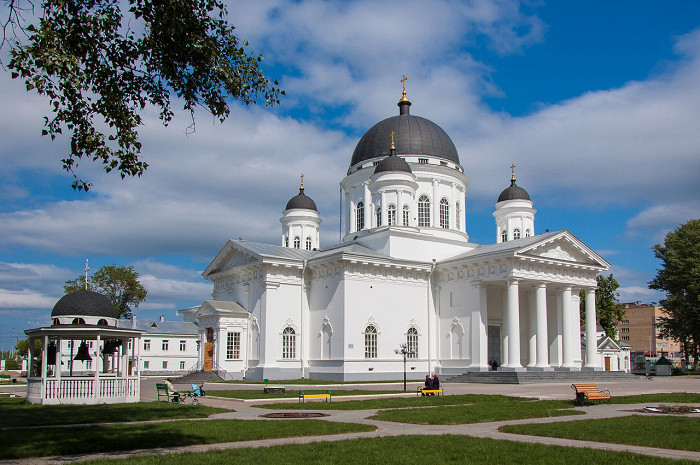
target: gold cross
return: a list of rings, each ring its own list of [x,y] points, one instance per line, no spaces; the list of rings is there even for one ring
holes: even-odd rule
[[[394,142],[394,138],[395,132],[392,130],[390,134],[391,136],[391,149],[394,150],[395,148]]]
[[[402,75],[402,79],[401,80],[403,88],[403,95],[407,94],[406,93],[405,84],[406,79],[407,81],[407,77],[404,75]]]
[[[511,165],[512,173],[512,178],[511,180],[515,181],[515,177],[514,170],[516,166],[517,165],[513,164]]]
[[[304,174],[301,174],[301,183],[300,188],[302,189],[304,188],[303,183]]]

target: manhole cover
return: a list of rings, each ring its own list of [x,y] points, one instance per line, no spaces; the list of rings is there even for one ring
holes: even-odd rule
[[[325,417],[330,415],[318,412],[279,412],[277,413],[272,413],[261,415],[259,417],[270,418],[285,418],[289,419],[310,418]]]

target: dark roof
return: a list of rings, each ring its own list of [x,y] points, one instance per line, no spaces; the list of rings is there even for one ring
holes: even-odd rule
[[[498,202],[509,200],[530,200],[530,197],[526,190],[516,185],[515,179],[512,179],[509,187],[502,191],[498,198]]]
[[[384,158],[375,168],[374,174],[375,173],[394,171],[400,171],[405,172],[412,173],[410,166],[403,158],[397,156],[393,155]]]
[[[459,158],[455,145],[445,131],[432,121],[418,116],[409,115],[408,106],[405,102],[401,108],[402,114],[388,118],[376,124],[365,133],[358,143],[353,153],[350,166],[373,158],[386,156],[390,155],[391,132],[394,131],[394,138],[397,155],[425,155],[443,158],[459,164]]]
[[[304,194],[304,189],[302,186],[299,191],[299,194],[291,198],[287,204],[285,210],[294,209],[303,209],[312,210],[318,212],[315,202],[309,197]]]
[[[115,309],[107,297],[97,292],[86,290],[80,290],[66,295],[59,300],[54,307],[52,313],[51,317],[66,316],[95,316],[111,318],[118,318]]]

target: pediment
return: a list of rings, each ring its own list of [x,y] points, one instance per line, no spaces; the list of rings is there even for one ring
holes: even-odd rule
[[[598,255],[573,236],[565,235],[561,236],[548,241],[536,244],[518,252],[518,256],[554,260],[562,262],[569,262],[573,264],[587,265],[607,268],[609,265]]]
[[[209,275],[218,273],[239,267],[258,260],[258,258],[251,256],[232,246],[230,241],[220,252],[203,274],[205,277]]]
[[[609,337],[605,337],[603,340],[599,342],[598,347],[599,350],[621,350],[621,348],[614,340]]]
[[[216,317],[229,316],[248,317],[249,313],[237,302],[225,301],[219,301],[205,300],[194,314],[194,318]]]

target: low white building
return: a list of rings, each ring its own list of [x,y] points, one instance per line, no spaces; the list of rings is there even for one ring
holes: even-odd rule
[[[617,341],[606,335],[605,331],[600,325],[596,325],[596,351],[594,363],[598,364],[604,371],[621,371],[631,373],[630,345]],[[586,347],[587,343],[585,332],[582,327],[581,335],[582,339],[582,347],[581,356],[585,363],[587,363],[586,359],[587,355]]]

